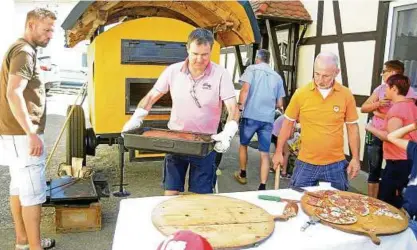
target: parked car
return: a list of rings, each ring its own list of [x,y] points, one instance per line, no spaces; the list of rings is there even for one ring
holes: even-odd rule
[[[81,87],[87,80],[87,74],[86,76],[87,69],[85,68],[80,68],[76,69],[61,69],[60,75],[61,79],[61,85],[64,89],[64,87],[74,88]]]
[[[40,69],[39,75],[40,79],[44,84],[45,82],[45,88],[47,93],[53,88],[57,88],[59,87],[61,83],[59,67],[55,64],[51,63],[51,59],[50,56],[43,56],[38,58],[39,65]]]

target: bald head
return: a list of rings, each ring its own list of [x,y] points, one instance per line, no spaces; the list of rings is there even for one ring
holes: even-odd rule
[[[338,57],[334,54],[330,52],[321,52],[316,58],[314,64],[314,81],[317,87],[324,89],[332,88],[334,80],[339,73],[339,65],[338,67],[339,62]]]
[[[334,66],[335,68],[339,68],[339,61],[338,57],[334,54],[330,52],[323,52],[319,54],[318,54],[315,60],[315,64],[325,64],[329,66]]]

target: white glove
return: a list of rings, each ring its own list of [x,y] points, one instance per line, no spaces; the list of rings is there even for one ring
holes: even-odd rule
[[[142,108],[137,108],[134,113],[131,117],[128,122],[127,121],[123,127],[122,132],[123,133],[134,130],[140,128],[143,122],[144,117],[148,115],[148,111]]]
[[[224,153],[229,149],[231,141],[234,136],[238,130],[238,125],[236,121],[233,120],[226,123],[224,128],[223,131],[218,134],[214,135],[212,135],[212,139],[216,141],[215,145],[214,150],[220,153]]]

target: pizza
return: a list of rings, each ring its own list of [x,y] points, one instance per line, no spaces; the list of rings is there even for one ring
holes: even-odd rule
[[[382,209],[389,210],[389,208],[387,204],[386,203],[376,199],[365,196],[361,196],[361,201],[362,201],[368,204],[368,205],[373,207],[377,209]]]
[[[368,203],[365,202],[357,199],[355,199],[349,201],[349,206],[351,210],[357,214],[362,215],[360,216],[365,216],[369,215],[370,212]]]
[[[353,224],[357,222],[357,217],[350,211],[349,210],[334,206],[330,206],[332,207],[316,208],[315,210],[315,214],[322,220],[335,224],[340,224],[344,225]]]
[[[194,141],[201,142],[206,142],[211,141],[211,140],[210,136],[206,135],[195,134],[182,132],[178,131],[160,130],[150,130],[142,133],[142,136],[150,137],[155,138],[171,139],[178,140]]]
[[[403,220],[403,218],[400,214],[391,212],[389,209],[384,209],[381,208],[377,209],[374,213],[374,215],[381,216],[385,216],[400,220]]]
[[[329,190],[320,190],[322,191],[310,192],[306,192],[307,195],[322,199],[332,195],[335,194],[337,194],[337,192]]]
[[[321,199],[316,197],[310,196],[308,196],[307,200],[307,204],[308,204],[315,207],[324,207],[325,205],[325,204],[324,200]]]
[[[349,204],[349,200],[346,199],[341,197],[341,196],[337,194],[333,194],[333,195],[328,196],[328,201],[329,199],[330,203],[337,207],[345,209],[347,208]]]

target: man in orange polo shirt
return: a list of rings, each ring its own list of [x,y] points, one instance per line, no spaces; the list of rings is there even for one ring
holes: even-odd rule
[[[356,177],[360,168],[359,151],[360,143],[357,112],[354,98],[350,90],[334,80],[339,73],[337,56],[331,53],[321,53],[316,57],[314,65],[314,77],[312,82],[298,89],[294,94],[285,113],[286,118],[283,123],[278,140],[278,144],[273,159],[275,169],[283,163],[283,144],[288,140],[295,121],[299,120],[301,127],[301,148],[296,163],[290,186],[300,187],[315,186],[320,181],[330,182],[332,187],[342,190],[347,190],[349,186],[348,176],[352,178]],[[349,144],[351,151],[352,158],[349,165],[345,158],[344,149],[344,124],[346,124]]]

